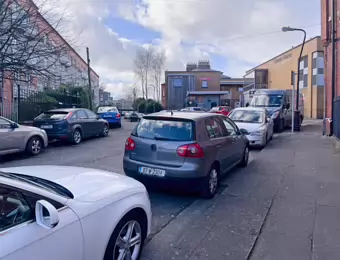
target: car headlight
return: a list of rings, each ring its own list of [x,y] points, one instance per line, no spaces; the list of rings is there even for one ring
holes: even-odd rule
[[[277,111],[273,113],[271,117],[273,119],[277,118],[279,115],[280,111]]]
[[[265,132],[265,130],[259,130],[254,132],[253,132],[249,135],[254,136],[262,136]]]

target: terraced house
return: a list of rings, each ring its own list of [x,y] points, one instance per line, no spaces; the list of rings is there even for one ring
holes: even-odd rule
[[[88,73],[87,64],[83,58],[77,53],[71,45],[58,31],[64,29],[60,25],[64,21],[56,19],[56,14],[40,11],[44,10],[44,6],[38,6],[31,0],[6,0],[0,2],[0,86],[0,115],[16,120],[18,111],[17,105],[21,99],[27,98],[33,92],[38,92],[47,88],[56,89],[63,85],[78,87],[88,88]],[[93,101],[95,105],[99,103],[99,77],[94,70],[90,69],[90,75]]]

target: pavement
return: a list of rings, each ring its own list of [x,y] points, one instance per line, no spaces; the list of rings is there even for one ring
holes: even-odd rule
[[[305,120],[301,132],[294,134],[287,132],[277,134],[264,150],[252,150],[248,168],[233,170],[222,182],[217,196],[211,200],[202,200],[190,194],[168,193],[150,191],[153,215],[152,233],[143,253],[142,260],[190,259],[195,260],[252,259],[271,260],[292,259],[325,260],[340,259],[340,226],[337,221],[340,217],[340,154],[335,152],[332,138],[321,137],[321,121]],[[123,174],[122,163],[124,143],[136,123],[124,122],[122,129],[112,129],[109,137],[88,140],[77,146],[53,144],[38,157],[27,157],[23,155],[13,155],[0,158],[0,167],[35,165],[69,165],[103,169]]]
[[[300,133],[292,134],[286,132],[275,137],[273,142],[269,143],[268,147],[261,151],[247,168],[235,171],[222,181],[224,188],[219,196],[212,200],[197,200],[184,210],[162,230],[153,237],[146,247],[143,254],[143,260],[189,259],[193,260],[206,259],[212,260],[233,259],[290,260],[320,259],[325,260],[340,260],[340,170],[340,154],[334,152],[334,142],[331,138],[321,137],[321,121],[306,120]]]

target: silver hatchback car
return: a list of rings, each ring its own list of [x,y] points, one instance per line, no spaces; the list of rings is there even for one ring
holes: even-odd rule
[[[46,132],[44,130],[34,127],[20,125],[14,122],[3,117],[0,117],[0,155],[15,153],[24,151],[31,155],[38,155],[42,149],[48,147],[48,140]]]
[[[208,113],[174,112],[160,112],[149,115],[143,117],[126,141],[123,162],[124,171],[126,175],[132,177],[145,183],[151,180],[165,184],[179,186],[184,184],[184,187],[194,187],[204,198],[212,198],[216,193],[220,178],[229,170],[238,165],[243,167],[247,166],[249,154],[248,146],[249,144],[248,140],[243,134],[243,129],[239,129],[234,122],[225,116]]]

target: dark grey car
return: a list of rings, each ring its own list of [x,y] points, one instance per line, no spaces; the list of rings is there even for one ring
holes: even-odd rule
[[[124,172],[129,176],[144,182],[149,180],[163,183],[171,185],[173,184],[178,185],[183,184],[187,187],[194,187],[200,192],[203,197],[210,198],[214,197],[217,189],[220,177],[229,170],[238,165],[245,167],[248,162],[249,153],[248,146],[248,141],[238,128],[235,123],[225,116],[208,113],[170,112],[160,112],[149,115],[143,117],[126,141],[123,162]]]

